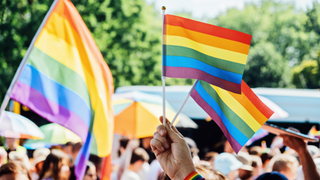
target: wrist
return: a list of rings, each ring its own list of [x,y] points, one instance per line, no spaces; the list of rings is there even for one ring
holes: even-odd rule
[[[305,155],[303,154],[309,153],[306,145],[302,147],[298,150],[297,151],[298,155],[301,157],[301,155]]]
[[[188,175],[184,180],[204,180],[204,176],[203,178],[197,171],[194,171]]]
[[[189,175],[193,172],[196,171],[196,170],[193,164],[188,166],[182,167],[180,168],[177,173],[174,174],[174,177],[170,178],[173,180],[183,180]]]

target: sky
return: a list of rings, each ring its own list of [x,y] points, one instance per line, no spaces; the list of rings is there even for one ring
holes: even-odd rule
[[[174,14],[176,12],[186,11],[187,12],[191,12],[193,17],[201,19],[201,18],[210,17],[210,18],[215,17],[219,14],[225,12],[228,8],[232,8],[235,7],[239,9],[241,9],[244,7],[245,3],[249,2],[260,1],[258,0],[146,0],[147,3],[150,4],[154,3],[156,8],[160,11],[163,5],[167,7],[166,13],[170,14]],[[306,10],[309,6],[309,9],[312,5],[313,0],[282,0],[280,1],[287,2],[293,2],[295,3],[297,8],[304,10]],[[320,3],[320,0],[316,0],[319,1]]]

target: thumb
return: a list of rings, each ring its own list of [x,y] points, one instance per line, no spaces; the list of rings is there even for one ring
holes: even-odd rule
[[[183,137],[177,129],[172,125],[170,121],[169,122],[167,118],[166,120],[166,124],[165,129],[166,127],[168,137],[170,138],[172,142],[184,141],[184,138]],[[163,118],[161,115],[160,120],[162,122],[163,122]]]

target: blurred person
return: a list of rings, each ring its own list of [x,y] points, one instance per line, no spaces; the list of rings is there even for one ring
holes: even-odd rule
[[[32,166],[29,160],[27,155],[24,153],[23,152],[11,151],[9,154],[9,162],[20,162],[29,170],[33,169],[32,168]]]
[[[46,148],[38,148],[40,149],[36,149],[33,153],[33,160],[32,165],[34,168],[34,172],[32,174],[32,179],[34,180],[38,180],[39,178],[39,176],[42,170],[43,164],[45,160],[50,153],[50,150]]]
[[[300,161],[300,163],[302,166],[303,171],[305,180],[319,180],[320,178],[320,176],[317,170],[317,167],[310,154],[307,148],[307,143],[301,139],[291,136],[285,135],[281,135],[281,136],[283,139],[283,144],[288,147],[294,150],[298,153]]]
[[[160,175],[163,171],[159,162],[156,158],[150,165],[150,169],[147,174],[145,179],[148,180],[156,180],[158,179]]]
[[[228,140],[226,139],[224,143],[224,152],[228,153],[232,153],[230,154],[234,153],[234,151]]]
[[[270,160],[274,157],[270,154],[268,153],[262,153],[260,157],[262,162],[264,171],[267,172],[267,171],[269,164]]]
[[[300,166],[297,174],[297,178],[295,179],[300,180],[305,180],[302,166]],[[317,170],[320,175],[320,158],[317,158],[313,159],[317,169]]]
[[[68,155],[67,155],[63,152],[59,150],[53,150],[47,157],[44,162],[43,165],[42,170],[39,177],[39,180],[68,180],[70,175],[69,162],[68,163],[69,160]]]
[[[207,152],[205,155],[204,160],[210,163],[212,165],[210,166],[214,168],[214,160],[219,154],[216,152],[210,151],[212,152]]]
[[[275,171],[280,173],[287,177],[290,180],[295,180],[296,178],[296,174],[298,170],[299,164],[298,160],[293,156],[288,154],[281,154],[273,157],[273,159],[271,159],[270,164],[272,167],[272,171]]]
[[[79,143],[75,143],[72,148],[72,158],[75,163],[75,161],[79,152],[83,145],[81,142],[77,142]]]
[[[261,156],[262,152],[262,148],[259,146],[254,146],[250,147],[248,153],[249,151],[250,156],[251,155]]]
[[[238,172],[238,176],[240,180],[246,180],[250,179],[253,175],[252,159],[250,155],[248,153],[242,152],[241,151],[236,155],[235,156],[243,165],[239,168]]]
[[[203,161],[198,164],[195,164],[195,167],[198,173],[199,172],[205,179],[206,180],[227,180],[227,177],[224,175],[219,171],[212,169],[212,167],[210,163]]]
[[[151,141],[151,147],[156,156],[156,157],[165,173],[169,177],[174,180],[179,179],[190,179],[191,177],[195,177],[199,180],[201,179],[204,180],[204,178],[197,172],[193,163],[190,150],[183,136],[179,132],[171,123],[170,121],[166,120],[166,126],[163,125],[159,125]],[[163,116],[160,117],[160,122],[163,122]]]
[[[98,179],[100,179],[102,174],[103,158],[100,157],[96,155],[90,154],[89,159],[89,161],[93,163],[95,167],[96,173],[96,177],[97,175]]]
[[[9,156],[9,154],[12,150],[13,151],[21,152],[25,154],[27,154],[27,151],[25,147],[19,145],[19,139],[17,138],[11,138],[7,137],[5,140],[5,144],[4,148],[7,152]]]
[[[132,153],[129,167],[124,171],[121,177],[121,180],[141,180],[141,178],[138,173],[142,168],[142,167],[145,162],[148,162],[149,158],[148,153],[142,148],[135,148]]]
[[[268,172],[270,173],[266,173],[259,176],[256,180],[288,180],[285,176],[280,173],[276,172]]]
[[[119,139],[119,143],[120,147],[118,153],[118,158],[112,160],[112,164],[113,168],[117,169],[120,167],[118,167],[120,163],[121,155],[123,155],[127,146],[128,142],[129,142],[129,138],[125,136],[124,136]]]
[[[215,169],[219,171],[225,175],[229,180],[235,180],[238,176],[239,172],[239,168],[243,166],[243,163],[236,158],[233,154],[227,153],[221,153],[216,157],[214,163],[215,165]]]
[[[68,142],[67,143],[63,145],[62,150],[62,151],[68,155],[72,156],[72,151],[73,147],[75,144],[76,143],[70,141]]]
[[[26,167],[20,162],[10,162],[0,167],[0,180],[32,180],[30,173]]]
[[[260,157],[255,155],[251,155],[252,161],[253,173],[252,180],[254,180],[263,173],[263,166],[262,161]]]
[[[149,157],[148,163],[151,164],[153,160],[157,159],[156,158],[150,146],[150,142],[152,138],[152,136],[150,137],[146,137],[141,139],[140,142],[141,140],[140,147],[142,148],[148,153]]]
[[[97,179],[96,168],[94,164],[92,162],[88,161],[87,160],[87,165],[85,173],[83,180],[95,180]]]
[[[8,155],[6,151],[3,147],[0,147],[0,167],[7,162],[7,159]]]

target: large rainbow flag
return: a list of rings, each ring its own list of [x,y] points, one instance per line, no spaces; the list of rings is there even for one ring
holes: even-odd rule
[[[235,152],[238,153],[240,150],[247,142],[261,127],[271,116],[274,112],[266,106],[251,89],[243,80],[241,86],[241,94],[234,93],[223,89],[200,80],[196,85],[194,90],[192,92],[191,96],[200,107],[205,110],[208,114],[217,124],[225,135]]]
[[[163,35],[163,75],[167,77],[199,79],[227,90],[237,93],[241,93],[241,83],[243,74],[249,51],[251,39],[252,36],[241,32],[212,25],[168,14],[164,16]]]
[[[76,162],[76,171],[77,179],[82,179],[85,172],[87,160],[90,152],[102,157],[109,155],[111,151],[113,132],[113,113],[111,101],[111,96],[114,90],[113,83],[113,79],[110,71],[83,20],[70,0],[58,0],[54,8],[39,35],[28,58],[27,63],[12,92],[11,98],[21,103],[48,120],[59,124],[71,130],[80,136],[84,144],[78,155]]]

